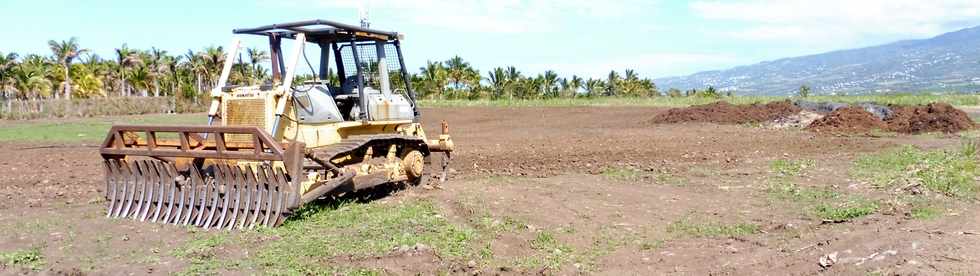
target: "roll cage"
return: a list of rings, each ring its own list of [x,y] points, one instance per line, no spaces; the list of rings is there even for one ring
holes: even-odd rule
[[[393,84],[388,76],[389,65],[387,49],[393,48],[393,54],[397,56],[397,70],[401,76],[402,84],[415,113],[416,119],[420,117],[416,102],[416,96],[410,83],[410,77],[403,58],[400,41],[404,37],[396,32],[376,30],[322,19],[311,20],[267,25],[253,28],[234,29],[232,33],[265,36],[269,39],[272,77],[272,84],[283,84],[282,78],[286,69],[281,45],[283,39],[296,39],[299,34],[304,34],[306,43],[316,44],[320,49],[320,56],[318,76],[320,80],[328,80],[330,56],[333,55],[341,90],[346,92],[356,86],[362,106],[367,106],[364,94],[366,67],[373,63],[379,68],[381,89],[388,94],[391,90],[389,86]],[[365,49],[375,46],[373,57],[365,57]]]

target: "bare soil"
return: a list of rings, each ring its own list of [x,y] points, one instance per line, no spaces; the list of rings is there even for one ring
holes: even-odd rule
[[[684,124],[650,124],[650,118],[667,123],[675,118],[716,117],[661,108],[627,107],[577,107],[573,108],[444,108],[423,110],[427,130],[435,134],[440,121],[448,120],[457,148],[449,181],[434,189],[415,188],[396,193],[384,200],[420,198],[435,201],[441,214],[455,224],[469,224],[485,215],[492,219],[521,221],[524,228],[498,233],[488,245],[495,259],[548,256],[531,242],[543,232],[553,233],[556,240],[572,249],[555,267],[516,265],[510,262],[482,263],[473,268],[465,261],[443,259],[429,251],[394,252],[367,260],[338,257],[330,263],[378,268],[392,274],[449,273],[657,275],[667,274],[864,275],[871,273],[911,275],[968,275],[980,270],[980,217],[976,202],[954,202],[945,206],[944,215],[932,220],[912,219],[901,209],[883,211],[842,223],[827,223],[808,215],[798,203],[773,198],[766,190],[778,178],[769,165],[775,160],[812,160],[814,166],[791,180],[803,186],[829,188],[882,200],[893,195],[849,174],[852,162],[859,156],[906,144],[927,148],[947,148],[960,145],[959,136],[922,136],[866,137],[821,135],[806,130],[767,129],[748,126],[695,122]],[[0,267],[0,273],[168,274],[184,270],[190,263],[170,253],[195,234],[192,229],[104,218],[101,160],[94,145],[74,144],[37,145],[26,143],[0,143],[0,248],[0,253],[39,246],[47,262],[40,272],[14,267]],[[740,223],[758,225],[758,232],[746,235],[693,236],[668,231],[667,226],[682,221],[731,225]],[[775,119],[768,109],[782,115],[799,112],[782,102],[734,111],[723,102],[701,109],[722,109],[739,118],[712,122],[733,123]],[[818,265],[819,258],[835,252],[839,257],[837,264],[825,268]],[[250,252],[227,252],[232,256],[246,255]],[[249,271],[219,271],[247,275]]]

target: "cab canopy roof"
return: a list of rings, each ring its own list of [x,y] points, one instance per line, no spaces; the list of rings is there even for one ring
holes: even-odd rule
[[[353,39],[357,41],[372,41],[381,40],[390,41],[400,39],[400,35],[395,32],[382,31],[321,19],[311,20],[268,25],[254,28],[236,29],[232,30],[236,34],[249,34],[267,36],[273,36],[290,39],[295,39],[296,35],[300,33],[305,33],[307,42],[316,43],[349,42]]]

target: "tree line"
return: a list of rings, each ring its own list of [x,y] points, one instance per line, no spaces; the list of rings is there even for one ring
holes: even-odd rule
[[[0,95],[5,99],[28,100],[32,99],[146,96],[177,96],[189,99],[204,97],[217,83],[226,55],[222,47],[207,47],[198,51],[190,50],[182,54],[172,54],[157,48],[145,50],[130,48],[125,44],[115,49],[112,57],[102,57],[81,46],[76,38],[61,41],[49,40],[50,55],[5,53],[0,52]],[[413,89],[422,99],[531,99],[614,96],[623,97],[640,97],[700,95],[704,92],[671,89],[662,94],[651,79],[640,77],[635,70],[611,71],[603,78],[562,77],[550,69],[538,74],[526,74],[513,66],[493,68],[483,74],[458,55],[444,61],[429,61],[416,72],[408,74]],[[229,83],[258,84],[269,80],[271,76],[269,69],[262,65],[270,59],[268,52],[247,47],[235,61]],[[391,76],[396,87],[403,81],[400,72],[392,72]],[[299,81],[313,79],[311,74],[296,76]],[[337,77],[330,71],[329,80],[336,81]],[[714,88],[709,88],[710,93],[717,93]]]

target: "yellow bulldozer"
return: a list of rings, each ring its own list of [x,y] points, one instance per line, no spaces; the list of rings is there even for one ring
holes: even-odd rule
[[[444,121],[437,139],[429,139],[421,126],[421,115],[402,54],[400,34],[325,20],[311,20],[234,30],[235,34],[267,37],[270,47],[271,79],[260,85],[230,84],[234,60],[241,47],[241,40],[235,38],[227,49],[223,70],[214,88],[206,126],[113,125],[100,148],[105,168],[107,216],[178,225],[192,225],[205,228],[234,229],[279,225],[298,208],[318,198],[332,197],[384,184],[399,183],[419,186],[432,177],[444,182],[450,154],[455,149]],[[309,67],[314,79],[300,82],[296,80],[300,57]],[[319,70],[314,70],[305,49],[310,43],[319,47]],[[293,40],[289,58],[283,58],[282,45],[285,40]],[[443,153],[437,166],[431,161],[434,153]],[[332,55],[335,72],[330,69]]]

